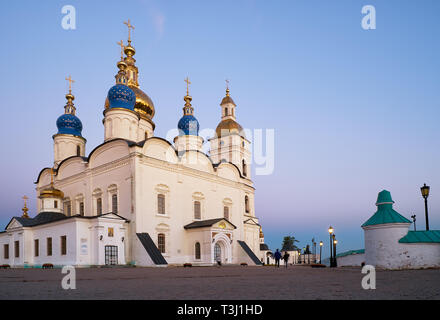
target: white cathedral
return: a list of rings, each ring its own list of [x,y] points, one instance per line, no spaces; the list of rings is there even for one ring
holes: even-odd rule
[[[227,88],[225,97],[221,101],[221,120],[217,127],[215,136],[209,139],[210,146],[209,155],[202,152],[203,138],[198,135],[199,127],[187,88],[182,117],[178,123],[179,134],[172,143],[154,135],[155,125],[153,121],[155,110],[153,102],[139,87],[135,53],[129,34],[127,46],[121,42],[121,59],[117,64],[116,84],[109,90],[104,109],[104,141],[86,156],[86,140],[82,135],[82,124],[77,116],[70,82],[65,111],[57,120],[58,132],[53,136],[54,148],[54,165],[41,170],[36,181],[38,212],[34,217],[30,217],[25,203],[22,216],[12,218],[0,236],[0,264],[16,267],[39,267],[45,264],[83,266],[107,265],[163,266],[189,263],[193,265],[238,264],[261,265],[270,255],[254,208],[254,187],[251,178],[251,159],[250,144],[236,118],[236,106]]]

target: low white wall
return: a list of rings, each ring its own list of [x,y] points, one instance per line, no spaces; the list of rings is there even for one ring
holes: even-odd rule
[[[361,266],[362,263],[365,262],[365,254],[353,254],[349,255],[340,257],[337,257],[337,265],[338,267],[349,266]]]

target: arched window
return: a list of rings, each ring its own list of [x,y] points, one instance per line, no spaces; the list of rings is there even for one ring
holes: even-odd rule
[[[225,108],[225,116],[228,116],[228,108]]]
[[[149,139],[148,138],[148,132],[145,132],[145,140]]]
[[[80,156],[81,154],[81,150],[80,145],[77,145],[77,156]]]
[[[79,204],[79,214],[82,216],[84,216],[84,203],[82,200]]]
[[[161,253],[165,253],[165,234],[161,233],[159,233],[158,236],[158,248]]]
[[[224,206],[224,218],[227,220],[229,220],[229,208],[228,206]]]
[[[194,219],[196,219],[200,220],[201,218],[201,205],[199,201],[194,201]]]
[[[165,195],[162,194],[158,194],[157,198],[158,202],[158,214],[165,214]]]
[[[195,245],[195,259],[200,260],[201,258],[201,247],[199,242],[196,242]]]
[[[246,162],[243,158],[242,163],[242,168],[243,174],[246,178],[247,174],[247,167]]]
[[[113,194],[112,197],[112,213],[117,213],[118,211],[118,201],[117,194]]]
[[[102,213],[102,198],[97,198],[96,203],[96,207],[97,211],[96,213],[97,215],[101,215]]]
[[[245,199],[245,209],[246,213],[249,213],[250,212],[249,207],[249,198],[246,194]]]

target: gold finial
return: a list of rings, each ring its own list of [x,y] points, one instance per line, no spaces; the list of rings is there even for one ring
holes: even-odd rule
[[[75,83],[74,79],[73,81],[70,75],[69,76],[69,77],[64,80],[67,80],[69,83],[69,94],[71,94],[72,84],[73,83]]]
[[[28,210],[26,202],[26,200],[30,199],[25,195],[25,196],[22,197],[22,198],[24,201],[24,207],[22,209],[23,213],[22,217],[25,218],[29,218],[28,214]]]
[[[124,22],[125,26],[126,24],[128,28],[128,43],[130,46],[131,42],[131,34],[130,29],[134,29],[133,30],[136,28],[132,25],[131,26],[130,20],[129,18],[127,22]]]
[[[225,80],[226,84],[226,96],[229,96],[229,84],[230,80],[227,79]]]
[[[119,43],[118,41],[117,43],[121,48],[121,62],[123,59],[123,55],[125,47],[122,39]]]
[[[187,96],[189,96],[189,86],[191,83],[189,80],[188,76],[184,81],[187,83]]]

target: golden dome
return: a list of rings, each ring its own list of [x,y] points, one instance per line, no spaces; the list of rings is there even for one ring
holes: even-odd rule
[[[227,104],[229,103],[234,105],[235,106],[236,106],[235,102],[233,100],[230,96],[230,92],[228,88],[226,91],[226,95],[222,100],[220,105],[223,106],[221,105]]]
[[[216,133],[217,137],[225,136],[233,134],[237,134],[243,137],[244,138],[246,137],[243,129],[240,124],[238,124],[235,120],[231,119],[226,119],[221,121],[218,125],[216,129]]]
[[[39,198],[60,198],[60,199],[64,198],[64,193],[61,191],[53,187],[53,185],[50,186],[50,187],[41,191],[40,194]]]
[[[150,97],[138,87],[132,85],[128,85],[134,92],[136,96],[136,102],[134,108],[134,109],[139,115],[144,116],[151,119],[154,117],[155,111],[154,105]],[[106,97],[105,104],[105,109],[108,109],[109,105],[108,97],[107,99]]]

